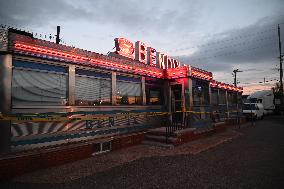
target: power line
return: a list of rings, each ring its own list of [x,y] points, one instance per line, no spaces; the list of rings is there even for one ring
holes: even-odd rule
[[[206,57],[198,58],[190,59],[190,58],[189,56],[189,61],[197,61],[207,59],[211,58],[209,59],[220,57],[232,55],[238,54],[242,54],[243,51],[246,51],[243,53],[248,53],[246,52],[251,51],[259,49],[264,48],[271,44],[276,44],[273,42],[270,43],[266,43],[268,44],[264,46],[259,46],[252,48],[248,48],[236,51],[234,50],[233,52],[220,54],[218,55],[214,55]],[[177,58],[180,57],[182,56],[177,56]]]
[[[224,46],[217,48],[212,48],[208,50],[205,50],[197,53],[201,54],[199,55],[203,55],[209,52],[217,52],[217,50],[221,50],[233,47],[243,46],[248,44],[252,42],[259,42],[264,41],[266,40],[276,38],[274,37],[265,37],[267,38],[262,38],[254,40],[247,41],[235,44],[231,44],[231,45]],[[181,55],[179,56],[175,56],[178,57],[187,56],[185,55]]]
[[[237,40],[250,37],[255,36],[262,36],[258,34],[261,34],[272,31],[278,29],[276,28],[277,27],[273,28],[257,32],[255,32],[251,34],[240,36],[238,36],[231,38],[223,40],[221,40],[205,44],[198,45],[191,47],[186,47],[175,49],[173,49],[166,52],[175,52],[191,49],[198,48],[206,46],[209,46],[221,43]],[[220,37],[220,34],[219,34],[214,35]]]
[[[272,84],[270,82],[280,81],[277,79],[267,79],[264,84],[264,81],[255,82],[251,82],[247,83],[249,82],[243,83],[241,84],[244,86],[253,85],[268,84]]]

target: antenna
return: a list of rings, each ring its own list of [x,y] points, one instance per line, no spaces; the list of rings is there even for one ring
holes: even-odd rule
[[[56,44],[59,44],[60,40],[59,35],[60,37],[60,26],[57,26],[57,31],[56,40]]]

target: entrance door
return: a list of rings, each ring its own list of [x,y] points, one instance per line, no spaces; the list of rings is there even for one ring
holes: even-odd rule
[[[171,85],[171,112],[173,116],[172,119],[173,122],[182,122],[183,115],[182,110],[183,103],[182,92],[182,84],[175,84]]]

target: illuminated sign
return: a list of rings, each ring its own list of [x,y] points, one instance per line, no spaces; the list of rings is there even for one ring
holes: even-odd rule
[[[136,60],[142,63],[147,64],[147,49],[146,45],[142,42],[141,41],[137,41],[135,44],[135,60]]]
[[[134,59],[134,54],[135,56],[135,60],[136,60],[144,64],[151,65],[149,66],[158,67],[164,69],[166,69],[180,67],[181,65],[179,61],[172,58],[166,55],[156,51],[155,49],[151,47],[147,47],[143,42],[139,41],[138,40],[135,44],[135,50],[134,48],[134,44],[128,40],[124,38],[115,38],[115,45],[116,49],[115,53],[116,53],[122,56],[132,59]]]
[[[115,39],[115,43],[116,53],[118,53],[120,55],[124,56],[131,59],[134,59],[134,47],[133,43],[126,39],[122,38],[117,38]]]
[[[156,67],[157,65],[157,58],[156,54],[157,54],[155,49],[151,47],[147,47],[147,64],[151,66]]]
[[[188,66],[181,66],[183,67],[172,68],[166,69],[166,78],[170,79],[179,78],[187,77],[188,75]]]

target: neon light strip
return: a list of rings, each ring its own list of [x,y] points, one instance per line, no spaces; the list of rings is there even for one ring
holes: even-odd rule
[[[137,67],[134,65],[127,65],[119,63],[112,61],[101,60],[96,58],[91,58],[84,56],[76,55],[65,52],[52,50],[52,49],[45,48],[40,46],[40,47],[33,46],[20,43],[16,43],[14,48],[18,51],[22,51],[27,54],[33,56],[40,56],[40,55],[44,58],[48,58],[57,60],[62,61],[69,61],[77,63],[91,63],[97,66],[108,69],[137,74],[140,75],[146,75],[151,77],[164,78],[170,78],[168,79],[176,78],[187,77],[188,69],[187,67],[180,67],[171,69],[167,69],[164,74],[162,70],[153,68]],[[197,69],[193,69],[192,73],[192,77],[210,81],[212,78],[212,73]]]
[[[232,85],[227,84],[215,81],[211,81],[213,82],[210,82],[210,86],[214,88],[218,88],[227,90],[231,91],[240,92],[242,93],[243,92],[243,88],[241,87],[236,87]]]
[[[166,70],[166,75],[168,79],[172,79],[177,78],[187,77],[188,75],[187,76],[188,71],[188,67],[186,66],[182,66],[184,67],[171,68]]]
[[[213,78],[210,74],[210,72],[206,73],[195,70],[192,70],[191,75],[191,76],[195,78],[202,79],[209,81],[213,79]]]
[[[94,58],[90,58],[82,56],[75,55],[68,53],[53,50],[41,47],[37,47],[23,44],[19,43],[16,43],[15,46],[16,50],[18,50],[26,52],[37,53],[35,54],[31,54],[32,56],[36,56],[40,54],[44,56],[52,56],[48,58],[51,58],[58,59],[62,61],[69,61],[78,63],[92,63],[98,66],[109,69],[114,69],[120,71],[124,71],[141,75],[146,75],[152,77],[162,78],[164,76],[162,71],[157,69],[147,70],[149,69],[143,68],[135,67],[114,62],[109,61],[105,61]]]

